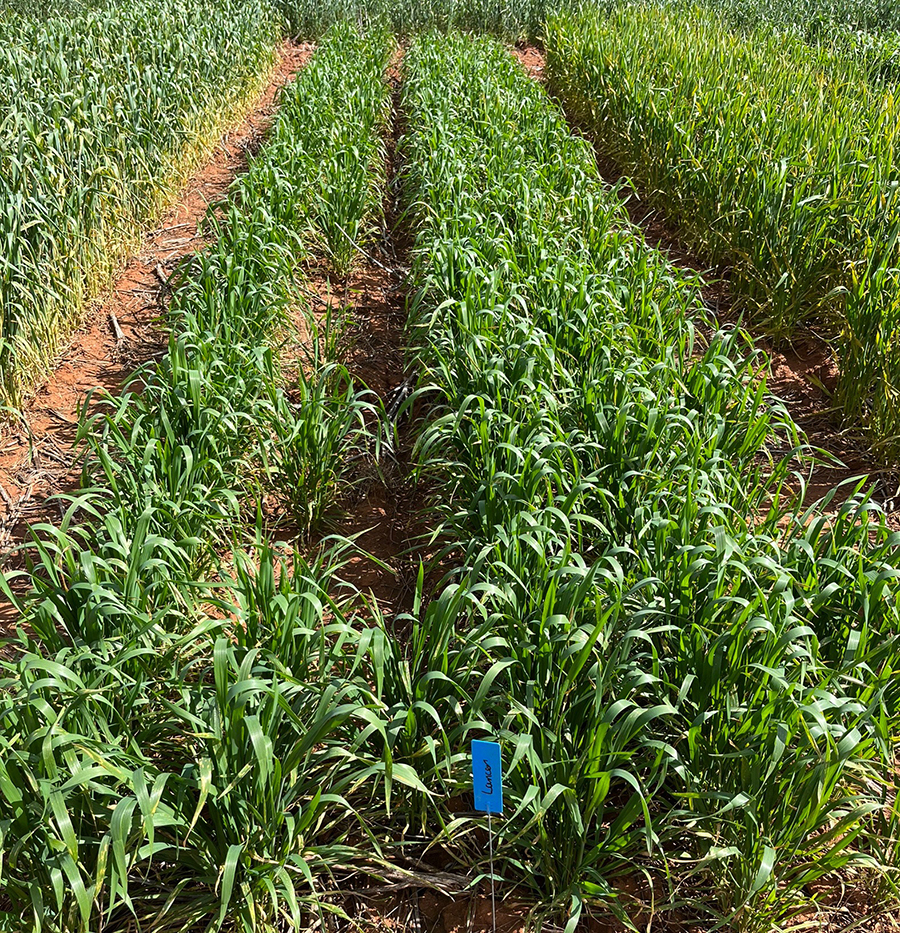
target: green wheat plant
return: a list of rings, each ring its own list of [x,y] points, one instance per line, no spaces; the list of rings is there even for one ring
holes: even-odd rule
[[[571,115],[603,139],[604,148],[678,227],[687,242],[715,266],[727,268],[731,291],[753,321],[786,341],[813,325],[828,335],[840,370],[835,396],[846,424],[865,427],[885,462],[896,458],[896,323],[897,209],[895,175],[896,102],[888,84],[870,82],[856,59],[837,46],[811,45],[796,36],[761,27],[745,32],[733,32],[719,14],[697,7],[668,9],[646,5],[607,16],[553,17],[545,29],[549,83]]]
[[[7,403],[17,404],[48,369],[83,314],[85,303],[104,287],[143,229],[156,218],[224,128],[260,90],[272,66],[278,23],[265,3],[237,4],[224,0],[208,8],[180,0],[162,4],[144,4],[123,9],[113,4],[76,4],[70,11],[55,3],[36,18],[9,8],[0,13],[0,106],[5,116],[0,138],[0,212],[4,259],[0,280],[0,386]]]
[[[432,36],[416,40],[405,58],[404,192],[416,232],[410,325],[424,390],[437,400],[420,427],[417,468],[436,485],[434,509],[446,582],[478,595],[479,613],[457,638],[484,646],[483,670],[499,670],[464,728],[468,737],[496,736],[505,744],[509,814],[497,831],[497,860],[504,883],[534,892],[536,918],[563,914],[570,928],[598,907],[627,918],[630,907],[617,879],[639,868],[658,885],[688,883],[692,909],[739,930],[770,929],[809,907],[807,884],[837,871],[881,872],[888,849],[874,818],[891,799],[891,740],[898,711],[892,681],[898,624],[892,534],[861,486],[834,522],[820,513],[827,503],[802,510],[796,491],[814,453],[760,379],[766,363],[738,330],[718,331],[706,317],[696,287],[635,235],[615,195],[601,184],[589,146],[571,135],[560,112],[499,45],[485,40]],[[485,868],[471,841],[471,819],[446,812],[441,823],[461,862]],[[461,793],[467,783],[464,758],[454,770]]]
[[[0,927],[83,933],[96,928],[295,930],[341,912],[344,881],[425,872],[436,858],[477,887],[486,877],[482,818],[471,814],[470,739],[492,737],[503,745],[507,813],[493,822],[500,893],[530,903],[529,924],[576,926],[610,912],[628,925],[638,912],[632,879],[640,871],[661,911],[687,906],[702,922],[746,933],[782,928],[816,908],[816,890],[838,877],[867,879],[889,898],[898,842],[894,745],[900,723],[897,539],[862,480],[844,498],[805,503],[805,483],[818,455],[765,385],[766,359],[739,328],[719,327],[703,307],[698,280],[678,271],[631,226],[618,195],[601,182],[589,143],[571,133],[561,110],[496,40],[441,30],[414,38],[403,57],[397,194],[412,240],[408,334],[417,385],[402,407],[411,429],[413,478],[422,481],[426,548],[409,604],[395,614],[351,589],[343,575],[355,542],[318,538],[356,478],[376,474],[384,410],[341,360],[339,327],[305,314],[318,327],[296,376],[286,377],[279,358],[310,265],[344,278],[383,225],[391,37],[381,28],[363,34],[349,5],[289,91],[267,143],[206,224],[213,243],[180,268],[169,316],[169,351],[116,398],[85,409],[83,489],[63,499],[61,524],[38,526],[2,586],[21,623],[0,664]],[[272,541],[269,518],[273,494],[303,539],[304,549]]]
[[[371,703],[341,648],[356,637],[356,624],[325,592],[333,572],[328,554],[309,569],[298,559],[258,546],[252,558],[243,550],[245,514],[260,510],[274,449],[296,472],[330,462],[332,483],[308,491],[324,509],[336,494],[337,453],[348,437],[330,426],[340,416],[360,435],[359,411],[369,403],[360,389],[335,390],[333,371],[323,359],[304,385],[326,387],[315,403],[293,407],[274,349],[294,304],[303,264],[320,247],[310,217],[318,198],[318,176],[295,170],[319,156],[311,145],[327,146],[332,124],[356,126],[363,169],[346,174],[346,222],[359,232],[373,221],[382,150],[365,135],[382,130],[387,36],[365,38],[346,26],[332,33],[286,97],[270,143],[209,223],[217,242],[181,267],[169,316],[170,344],[162,361],[139,372],[121,396],[86,404],[79,434],[84,453],[83,490],[64,500],[61,526],[37,525],[20,555],[26,569],[11,573],[2,586],[20,622],[10,660],[3,660],[0,705],[0,924],[72,932],[137,923],[161,930],[238,925],[245,930],[273,930],[324,907],[320,891],[334,869],[359,858],[352,834],[361,824],[337,790],[335,747],[348,747],[359,715]],[[315,108],[322,92],[340,77],[348,91],[346,109]],[[292,488],[300,521],[315,521],[319,513]],[[259,181],[281,168],[288,183],[275,191]]]

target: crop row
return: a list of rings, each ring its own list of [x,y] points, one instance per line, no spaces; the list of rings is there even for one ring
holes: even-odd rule
[[[440,399],[418,441],[421,467],[435,484],[447,587],[441,600],[467,598],[473,622],[444,635],[441,674],[456,684],[440,721],[453,749],[464,738],[494,734],[505,746],[509,816],[496,823],[495,857],[506,884],[528,884],[542,903],[577,915],[599,902],[617,909],[621,876],[645,869],[667,898],[664,877],[676,886],[683,906],[743,930],[768,929],[809,906],[810,884],[842,868],[847,877],[896,861],[892,750],[898,722],[896,538],[861,492],[826,520],[816,506],[803,513],[786,480],[804,456],[794,426],[756,377],[761,361],[737,332],[716,333],[691,285],[634,234],[614,194],[600,184],[589,145],[569,134],[560,112],[496,44],[484,41],[432,39],[415,43],[407,56],[405,180],[416,232],[414,277],[419,287],[411,318],[426,385]]]
[[[87,452],[83,486],[59,528],[38,526],[27,550],[32,571],[10,576],[4,586],[19,616],[19,637],[0,684],[0,925],[12,929],[79,931],[152,920],[153,929],[216,928],[226,920],[269,930],[286,918],[296,922],[311,879],[327,860],[325,851],[306,847],[328,813],[309,756],[343,708],[323,683],[332,632],[323,621],[329,608],[318,573],[262,544],[252,555],[242,550],[244,528],[266,493],[276,493],[301,530],[321,520],[335,494],[341,456],[360,438],[367,402],[337,365],[314,353],[293,386],[285,387],[271,345],[297,302],[298,264],[326,244],[336,202],[343,201],[342,227],[355,231],[379,204],[372,182],[382,162],[380,139],[388,91],[381,80],[388,46],[384,36],[363,41],[346,28],[330,38],[285,97],[271,144],[239,182],[209,232],[218,239],[183,271],[171,312],[168,356],[81,428]],[[312,666],[318,671],[308,684],[302,672]]]
[[[128,925],[130,915],[159,930],[230,924],[249,931],[299,927],[303,912],[340,909],[328,892],[351,873],[433,867],[482,877],[487,868],[479,821],[468,815],[469,739],[494,735],[503,743],[507,813],[495,825],[500,894],[528,892],[537,920],[606,909],[625,914],[635,869],[695,911],[752,932],[808,907],[815,881],[839,869],[847,879],[897,864],[892,742],[899,726],[896,538],[861,490],[830,517],[798,505],[807,453],[795,427],[758,378],[764,363],[740,331],[716,332],[695,287],[635,234],[616,196],[600,182],[590,147],[570,133],[560,110],[495,41],[440,34],[416,38],[404,59],[400,187],[414,242],[410,330],[420,385],[404,407],[416,437],[416,468],[435,495],[430,509],[442,581],[422,570],[411,613],[388,626],[374,605],[361,615],[335,597],[344,549],[323,550],[313,564],[266,542],[272,493],[300,529],[323,526],[353,458],[377,456],[381,405],[315,340],[295,384],[285,386],[273,346],[299,304],[301,263],[313,251],[343,271],[378,217],[387,118],[386,35],[363,39],[345,24],[328,38],[286,96],[273,137],[211,227],[216,243],[185,268],[172,307],[169,355],[81,430],[87,449],[84,483],[60,528],[36,528],[29,572],[4,584],[23,625],[0,687],[0,833],[2,925],[64,931]]]
[[[900,402],[896,394],[900,365],[896,342],[900,288],[896,273],[900,220],[896,176],[897,104],[893,95],[867,82],[836,52],[772,33],[733,34],[718,16],[696,10],[690,13],[649,8],[616,12],[607,17],[559,17],[547,26],[548,78],[570,112],[601,138],[605,149],[682,231],[688,243],[716,266],[727,267],[731,291],[753,319],[786,339],[810,323],[830,335],[839,370],[836,397],[848,425],[866,425],[885,459],[897,459],[900,430]]]
[[[147,222],[152,220],[227,123],[259,89],[272,64],[278,22],[266,3],[217,0],[210,6],[186,0],[88,7],[66,15],[36,17],[9,11],[0,13],[0,232],[4,259],[0,272],[0,388],[7,401],[16,402],[50,364],[89,299],[103,286]]]
[[[490,32],[512,42],[535,37],[538,33],[549,8],[546,0],[421,0],[311,0],[274,0],[286,21],[291,34],[303,38],[315,38],[337,21],[348,20],[362,26],[377,24],[403,36],[433,28],[469,30],[475,32]]]

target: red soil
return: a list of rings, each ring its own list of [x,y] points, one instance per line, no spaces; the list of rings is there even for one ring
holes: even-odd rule
[[[334,532],[354,540],[359,552],[349,557],[339,576],[353,588],[372,600],[387,620],[411,607],[416,571],[406,557],[420,505],[418,492],[408,475],[408,451],[401,424],[400,448],[395,456],[383,455],[380,465],[381,476],[367,466],[363,475],[351,476],[352,488],[339,504],[340,511]],[[405,267],[386,250],[384,243],[366,246],[371,258],[363,258],[344,281],[332,281],[324,268],[307,269],[307,285],[324,321],[326,305],[346,315],[344,361],[357,385],[384,399],[405,381],[405,294],[401,288]]]
[[[521,46],[514,49],[513,54],[525,69],[529,76],[537,80],[543,80],[545,64],[545,58],[543,52],[538,48],[531,46]]]

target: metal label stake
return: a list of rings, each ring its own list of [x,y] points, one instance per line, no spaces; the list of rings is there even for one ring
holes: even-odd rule
[[[493,855],[492,813],[502,814],[503,808],[501,751],[499,743],[474,740],[471,747],[474,797],[474,807],[476,811],[486,812],[488,817],[489,845],[489,858],[491,889],[492,919],[492,931],[496,933],[495,882],[494,878]]]
[[[491,812],[488,810],[489,846],[489,864],[491,880],[492,927],[492,933],[496,933],[496,918],[495,891],[492,844],[492,835]]]

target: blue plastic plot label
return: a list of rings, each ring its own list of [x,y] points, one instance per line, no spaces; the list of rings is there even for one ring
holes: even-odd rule
[[[502,776],[500,744],[493,742],[474,740],[471,747],[475,810],[494,814],[503,812]]]

